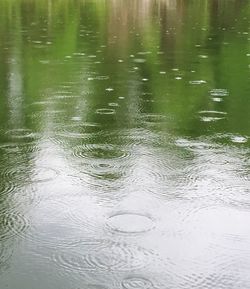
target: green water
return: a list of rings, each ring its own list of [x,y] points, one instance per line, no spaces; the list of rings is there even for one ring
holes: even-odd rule
[[[0,289],[197,289],[250,289],[250,228],[250,184],[249,180],[250,160],[250,6],[248,1],[224,0],[90,0],[86,1],[70,0],[2,0],[0,4]]]

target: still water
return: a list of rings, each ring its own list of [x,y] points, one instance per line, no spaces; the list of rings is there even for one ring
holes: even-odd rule
[[[0,5],[0,254],[0,289],[213,289],[250,289],[250,116],[250,1],[224,0],[36,0],[1,0]]]

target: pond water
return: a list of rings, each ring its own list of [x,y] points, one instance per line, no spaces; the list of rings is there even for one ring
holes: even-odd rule
[[[250,1],[224,0],[36,0],[1,0],[0,6],[0,289],[211,289],[250,289],[250,116]]]

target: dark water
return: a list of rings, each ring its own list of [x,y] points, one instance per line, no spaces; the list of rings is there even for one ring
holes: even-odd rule
[[[250,160],[250,1],[224,0],[108,0],[85,1],[71,0],[1,0],[0,8],[0,289],[213,289],[250,289],[250,184],[249,180]]]

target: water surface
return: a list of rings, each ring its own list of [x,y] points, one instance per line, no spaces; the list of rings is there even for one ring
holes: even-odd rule
[[[86,0],[46,0],[2,0],[0,4],[0,246],[0,289],[7,289],[243,289],[250,288],[250,184],[249,180],[250,160],[250,97],[250,7],[248,1],[208,0],[185,1],[177,0]]]

